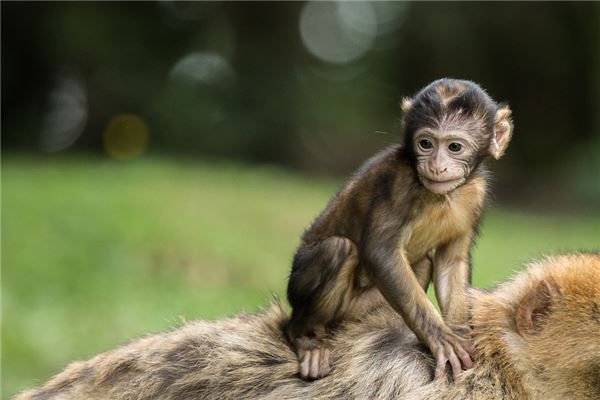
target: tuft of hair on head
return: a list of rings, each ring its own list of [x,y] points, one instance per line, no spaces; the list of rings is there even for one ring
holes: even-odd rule
[[[407,97],[404,97],[401,102],[401,109],[404,115],[406,115],[409,111],[411,107],[413,102],[411,98]]]

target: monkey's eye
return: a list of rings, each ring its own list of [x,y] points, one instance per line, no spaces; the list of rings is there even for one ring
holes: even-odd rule
[[[419,142],[419,146],[421,149],[428,150],[432,148],[433,147],[433,143],[428,139],[421,139]]]
[[[461,151],[463,147],[461,143],[455,142],[453,142],[449,144],[448,148],[451,152],[455,152],[456,153]]]

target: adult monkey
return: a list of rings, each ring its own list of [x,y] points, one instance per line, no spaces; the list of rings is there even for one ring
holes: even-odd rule
[[[512,280],[488,292],[470,289],[474,343],[478,353],[473,368],[462,374],[452,383],[446,380],[430,381],[434,371],[434,361],[396,313],[385,303],[365,314],[360,322],[343,322],[333,339],[336,347],[344,350],[335,353],[335,368],[329,376],[309,384],[296,377],[298,366],[296,355],[289,345],[283,330],[288,318],[280,307],[275,306],[258,315],[242,315],[213,322],[195,321],[173,331],[145,337],[86,361],[74,363],[38,389],[23,393],[17,400],[106,400],[124,400],[331,399],[475,400],[583,400],[600,399],[600,252],[548,257],[532,264]]]
[[[470,250],[484,206],[487,184],[483,162],[489,155],[498,160],[507,148],[513,129],[510,109],[493,101],[477,84],[466,80],[440,79],[423,88],[414,98],[403,100],[404,144],[393,146],[378,154],[361,167],[334,198],[303,236],[295,256],[288,286],[288,298],[293,309],[287,335],[296,349],[300,363],[300,375],[306,379],[320,379],[330,372],[328,333],[335,324],[357,314],[382,295],[434,355],[437,361],[435,377],[442,377],[448,361],[455,376],[472,365],[469,342],[462,333],[468,332],[465,290],[471,281]],[[426,297],[427,288],[432,279],[445,323]]]

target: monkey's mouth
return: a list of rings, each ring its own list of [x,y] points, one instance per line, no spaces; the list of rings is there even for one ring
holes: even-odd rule
[[[459,186],[463,183],[464,179],[463,177],[454,178],[445,180],[433,179],[421,176],[421,181],[425,187],[430,191],[437,194],[445,194],[451,191]]]

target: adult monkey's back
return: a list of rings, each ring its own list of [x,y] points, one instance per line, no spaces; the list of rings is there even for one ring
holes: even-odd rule
[[[344,350],[336,353],[334,367],[330,375],[318,381],[308,382],[299,379],[297,359],[285,338],[283,327],[287,322],[287,316],[276,305],[260,315],[240,315],[234,318],[213,322],[192,322],[172,332],[150,336],[83,362],[75,363],[40,388],[23,394],[17,400],[44,399],[186,400],[193,399],[219,400],[236,399],[367,399],[450,400],[587,400],[600,398],[600,252],[550,257],[534,263],[510,281],[487,293],[472,289],[472,324],[477,357],[472,369],[460,375],[452,384],[444,380],[432,381],[434,360],[403,324],[401,318],[386,305],[373,310],[360,322],[347,322],[335,336],[335,345]]]

